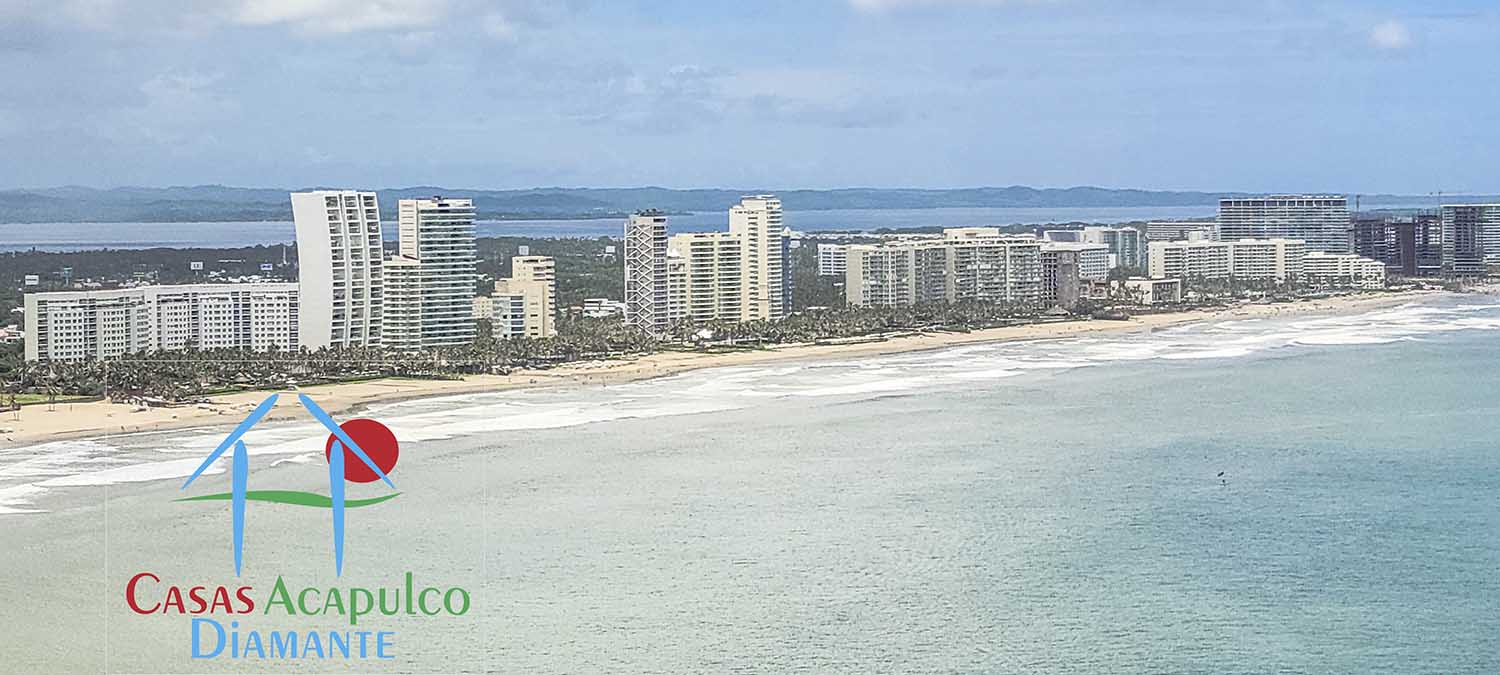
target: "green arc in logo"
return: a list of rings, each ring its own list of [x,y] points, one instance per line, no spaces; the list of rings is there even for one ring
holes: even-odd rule
[[[280,490],[251,490],[245,492],[245,500],[250,501],[257,501],[323,508],[332,508],[332,499],[328,496],[309,492]],[[377,504],[392,499],[401,493],[394,493],[388,495],[367,499],[355,499],[345,500],[344,507],[354,508]],[[179,502],[202,501],[230,501],[233,497],[231,492],[220,493],[188,497],[175,500]]]

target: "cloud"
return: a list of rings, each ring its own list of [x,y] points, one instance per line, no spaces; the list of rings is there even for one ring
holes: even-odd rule
[[[230,16],[234,22],[244,25],[286,25],[308,34],[336,34],[378,30],[405,30],[429,27],[444,20],[451,8],[449,0],[237,0]]]
[[[1405,24],[1395,20],[1387,20],[1377,25],[1371,30],[1369,38],[1372,45],[1378,49],[1387,50],[1403,50],[1410,47],[1413,43],[1413,39],[1409,29]]]

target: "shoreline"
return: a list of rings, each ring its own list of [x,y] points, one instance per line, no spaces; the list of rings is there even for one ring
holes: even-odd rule
[[[313,386],[279,393],[307,393],[332,415],[345,416],[373,405],[442,396],[556,387],[624,384],[708,368],[749,365],[783,361],[875,356],[925,351],[964,345],[1000,342],[1055,339],[1102,333],[1148,332],[1196,322],[1232,318],[1263,318],[1304,314],[1332,314],[1394,306],[1443,293],[1438,291],[1410,291],[1397,293],[1364,294],[1290,303],[1238,305],[1218,310],[1196,310],[1139,316],[1123,321],[1091,319],[1021,325],[964,332],[921,332],[891,337],[855,338],[839,343],[773,345],[763,349],[726,353],[660,352],[617,360],[576,362],[545,370],[521,371],[506,376],[482,375],[453,380],[384,379]],[[49,442],[198,428],[231,427],[273,391],[266,390],[209,397],[209,403],[173,408],[154,408],[138,411],[131,404],[98,402],[27,406],[18,413],[0,413],[0,448],[6,449]],[[282,397],[264,421],[287,420],[305,416],[294,397]]]

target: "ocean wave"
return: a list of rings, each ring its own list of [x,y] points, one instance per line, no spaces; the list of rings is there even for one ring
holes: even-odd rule
[[[1223,320],[1184,325],[1150,332],[966,345],[907,354],[706,369],[619,385],[462,394],[374,405],[364,415],[385,422],[405,444],[533,429],[552,429],[625,420],[721,412],[753,407],[772,399],[833,399],[854,401],[906,395],[937,388],[1002,387],[1022,376],[1053,372],[1063,377],[1072,369],[1151,361],[1209,362],[1317,349],[1373,348],[1390,343],[1419,340],[1457,331],[1500,329],[1500,304],[1448,299],[1405,304],[1360,314],[1325,317],[1270,317]],[[217,431],[188,430],[121,435],[99,440],[46,443],[5,451],[0,457],[0,514],[25,512],[47,489],[106,485],[186,477],[222,438]],[[320,461],[327,433],[311,422],[265,424],[245,436],[249,454],[275,466]],[[162,455],[184,455],[183,459],[162,459]],[[223,472],[223,461],[208,472]]]

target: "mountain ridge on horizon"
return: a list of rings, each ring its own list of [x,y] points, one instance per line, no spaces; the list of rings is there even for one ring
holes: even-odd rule
[[[440,194],[473,198],[481,219],[615,218],[646,207],[679,213],[725,210],[745,194],[778,194],[787,210],[977,208],[1092,208],[1210,206],[1222,198],[1270,194],[1258,192],[1218,192],[1077,186],[1062,188],[1038,188],[1026,186],[947,188],[894,188],[764,189],[632,187],[543,187],[493,190],[449,188],[429,185],[375,189],[381,201],[382,217],[394,217],[396,200]],[[75,185],[44,188],[0,189],[0,223],[93,222],[285,221],[291,218],[288,192],[317,189],[360,189],[323,187],[295,188],[255,188],[209,184],[193,186],[95,188]],[[1377,194],[1359,196],[1361,205],[1437,205],[1444,200],[1497,197],[1488,195],[1411,195]],[[1354,194],[1345,192],[1306,191],[1274,194]]]

